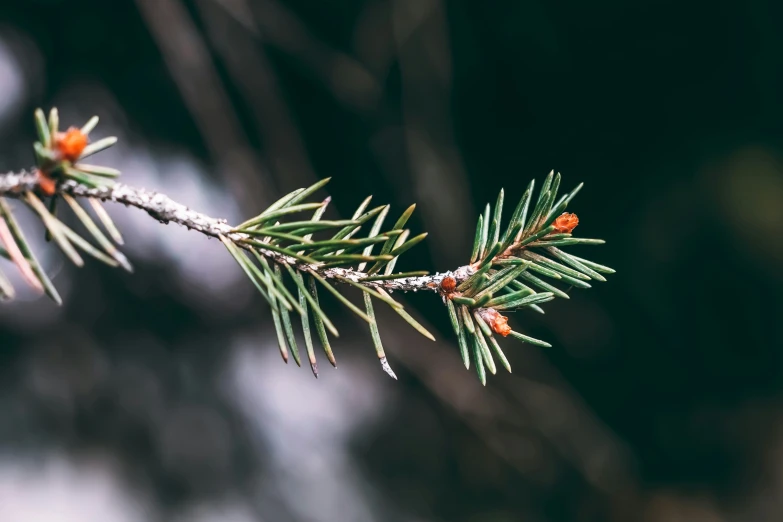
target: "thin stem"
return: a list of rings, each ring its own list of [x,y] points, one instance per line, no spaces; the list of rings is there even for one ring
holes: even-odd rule
[[[252,239],[250,235],[232,231],[236,228],[224,219],[215,218],[191,209],[166,195],[116,182],[110,186],[91,188],[68,180],[57,188],[59,192],[77,197],[116,202],[143,210],[162,223],[175,223],[208,236],[218,238],[222,236],[232,241],[237,247],[252,250],[242,240]],[[317,274],[323,278],[337,282],[351,281],[367,287],[382,288],[391,291],[438,291],[441,280],[448,275],[455,278],[458,283],[470,276],[475,270],[470,265],[462,266],[451,272],[386,280],[363,281],[371,275],[364,272],[347,268],[325,267],[320,264],[309,264],[275,251],[256,246],[253,250],[261,250],[262,255],[277,262],[291,266],[303,271]],[[0,174],[0,196],[19,198],[26,193],[37,189],[39,178],[35,172],[22,171]]]

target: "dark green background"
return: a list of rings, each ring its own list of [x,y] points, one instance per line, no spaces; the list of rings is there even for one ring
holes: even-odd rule
[[[608,282],[549,305],[544,318],[520,313],[511,320],[553,343],[544,353],[506,343],[515,374],[492,377],[482,395],[473,395],[473,414],[437,392],[436,380],[408,360],[397,361],[395,340],[385,346],[401,381],[382,384],[399,400],[371,427],[355,434],[353,456],[386,501],[416,520],[693,520],[780,520],[780,473],[782,369],[783,148],[783,4],[776,2],[363,1],[357,0],[246,2],[262,21],[256,36],[210,1],[176,1],[196,30],[231,104],[227,105],[257,163],[247,171],[262,176],[266,189],[242,189],[241,176],[225,181],[225,142],[215,149],[182,94],[138,5],[156,2],[5,0],[0,5],[0,37],[23,57],[30,44],[40,52],[25,106],[0,131],[3,171],[27,166],[33,108],[58,103],[64,115],[93,111],[86,99],[69,102],[63,90],[81,82],[102,83],[125,113],[119,124],[152,145],[188,150],[240,199],[241,215],[250,215],[275,195],[310,181],[307,161],[318,177],[331,176],[335,208],[344,216],[368,193],[398,209],[418,201],[413,231],[429,230],[429,240],[409,254],[404,269],[447,270],[466,262],[478,209],[505,187],[507,200],[519,197],[532,176],[539,180],[553,168],[564,175],[564,185],[587,184],[572,206],[581,219],[577,234],[607,239],[607,244],[581,253],[618,271]],[[237,413],[213,389],[232,335],[269,325],[260,300],[240,316],[209,318],[167,290],[165,266],[133,259],[138,269],[133,278],[92,265],[77,275],[61,321],[43,333],[1,323],[0,386],[3,390],[2,451],[13,453],[61,445],[74,453],[107,447],[123,461],[129,475],[149,487],[164,510],[246,489],[248,478],[268,460],[263,451],[251,448]],[[150,427],[128,415],[112,393],[89,390],[66,409],[29,397],[19,370],[40,345],[54,345],[64,372],[82,372],[72,355],[89,349],[122,359],[130,333],[144,332],[156,347],[132,352],[156,376],[169,399],[213,406],[231,427],[235,451],[229,471],[215,478],[207,464],[172,470],[161,463]],[[587,479],[572,455],[601,457],[592,426],[580,434],[581,415],[607,425],[615,476]],[[453,342],[445,312],[429,295],[408,300],[444,341]],[[571,398],[572,409],[534,413],[539,383]],[[510,456],[521,439],[538,454],[538,470],[524,472]],[[546,421],[548,417],[570,419],[570,441],[561,444]],[[407,7],[423,15],[404,40],[396,34]],[[337,52],[356,61],[367,76],[351,76],[332,61]],[[483,423],[504,441],[493,450],[475,429]],[[475,374],[449,371],[446,396]],[[345,358],[375,358],[370,346],[345,347]],[[196,372],[196,385],[185,383],[176,365],[184,362]],[[407,352],[430,351],[428,343],[409,336]],[[406,136],[432,147],[427,161]],[[271,77],[280,97],[271,103],[265,93]],[[187,75],[194,71],[182,56],[176,64]],[[342,81],[337,91],[326,82],[332,73]],[[398,519],[379,507],[376,520]],[[369,366],[372,379],[387,378]],[[100,284],[101,304],[91,298]],[[507,415],[528,419],[515,425]]]

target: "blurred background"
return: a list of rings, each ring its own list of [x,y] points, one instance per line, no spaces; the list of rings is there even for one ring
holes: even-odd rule
[[[397,383],[381,372],[366,328],[332,305],[342,336],[336,344],[337,370],[320,357],[321,377],[280,360],[266,307],[219,243],[175,226],[163,226],[139,210],[108,207],[125,236],[135,275],[93,263],[76,270],[43,241],[30,214],[18,212],[66,303],[61,308],[27,293],[0,308],[0,521],[5,522],[592,521],[697,522],[783,520],[783,57],[783,3],[759,0],[684,3],[660,0],[590,2],[403,0],[3,0],[0,4],[0,172],[32,166],[33,109],[57,105],[65,126],[101,116],[97,133],[121,138],[100,162],[122,169],[127,183],[158,190],[211,215],[241,222],[287,191],[330,175],[336,213],[347,217],[368,193],[398,212],[416,201],[411,230],[431,233],[397,268],[443,271],[467,262],[478,210],[504,186],[508,200],[518,198],[531,178],[541,179],[553,168],[564,175],[564,188],[587,183],[570,208],[580,216],[579,236],[606,238],[603,247],[574,247],[578,254],[618,269],[608,282],[548,304],[546,315],[517,313],[511,323],[554,344],[545,350],[509,341],[504,345],[515,373],[493,376],[485,389],[462,365],[446,313],[432,295],[406,295],[406,305],[440,340],[433,344],[386,312],[380,326]]]

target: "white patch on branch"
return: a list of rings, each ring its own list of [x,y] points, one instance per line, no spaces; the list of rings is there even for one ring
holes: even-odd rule
[[[78,197],[90,197],[119,203],[146,211],[151,216],[164,224],[175,223],[211,237],[225,236],[239,247],[250,250],[251,247],[239,241],[250,237],[245,234],[233,232],[233,227],[224,219],[214,218],[193,210],[163,194],[119,183],[106,187],[90,188],[72,181],[68,181],[60,185],[59,191]],[[287,264],[299,270],[317,273],[323,277],[332,280],[347,279],[366,286],[383,288],[392,291],[415,291],[422,290],[437,291],[443,278],[450,275],[459,283],[471,275],[475,270],[468,265],[460,267],[452,272],[382,281],[363,281],[369,274],[348,268],[325,268],[319,264],[308,264],[280,253],[254,246],[252,249],[277,262]],[[38,185],[37,175],[33,172],[22,171],[17,173],[0,174],[0,196],[18,197],[25,193],[36,189]]]

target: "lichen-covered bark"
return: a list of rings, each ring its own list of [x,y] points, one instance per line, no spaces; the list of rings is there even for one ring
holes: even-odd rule
[[[233,231],[233,227],[224,219],[208,216],[175,201],[167,195],[119,183],[100,188],[89,188],[71,181],[67,181],[58,187],[58,191],[78,197],[90,197],[119,203],[146,211],[151,216],[164,224],[175,223],[209,236],[216,237],[223,236],[231,240],[239,247],[246,248],[239,240],[248,237],[244,234]],[[450,272],[384,281],[361,281],[368,275],[362,272],[345,268],[324,268],[317,264],[305,264],[298,260],[270,250],[264,250],[264,254],[269,258],[296,267],[300,270],[317,273],[330,280],[348,279],[371,287],[379,287],[392,291],[437,291],[442,278],[451,275],[459,283],[473,273],[473,269],[467,265]],[[22,171],[17,173],[0,174],[0,196],[17,197],[36,188],[38,183],[38,176],[33,172]]]

